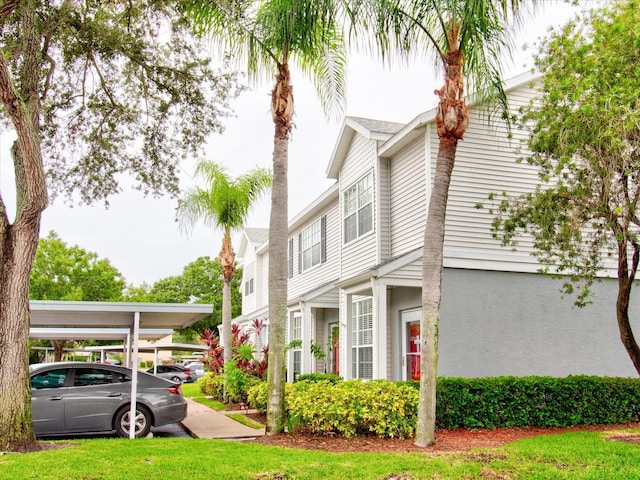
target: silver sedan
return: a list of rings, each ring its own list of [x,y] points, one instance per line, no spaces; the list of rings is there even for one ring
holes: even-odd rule
[[[135,420],[130,418],[131,369],[120,366],[79,362],[58,362],[30,366],[33,426],[36,436],[49,436],[79,434],[114,433],[127,438],[133,422],[136,437],[145,437],[151,428],[182,421],[186,417],[187,404],[178,385],[142,372],[138,372]]]

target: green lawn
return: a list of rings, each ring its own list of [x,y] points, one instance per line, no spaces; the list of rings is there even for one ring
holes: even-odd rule
[[[0,479],[111,480],[148,479],[178,479],[201,480],[222,479],[385,479],[394,474],[404,474],[403,479],[487,479],[625,479],[640,478],[640,446],[604,440],[602,432],[574,432],[526,439],[498,449],[486,449],[454,454],[439,454],[331,453],[319,451],[292,450],[247,443],[237,443],[220,440],[204,440],[172,438],[67,440],[56,442],[70,445],[60,449],[27,454],[6,454],[0,456]]]
[[[201,393],[199,384],[196,381],[191,383],[185,383],[181,384],[181,391],[185,397],[194,397],[203,396],[203,394]]]

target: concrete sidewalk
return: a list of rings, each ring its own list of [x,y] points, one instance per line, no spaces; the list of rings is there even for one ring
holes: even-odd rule
[[[247,440],[256,438],[265,434],[265,429],[255,429],[242,424],[226,416],[227,411],[217,411],[199,403],[190,398],[186,398],[188,404],[187,417],[181,422],[183,426],[194,438],[211,439]]]

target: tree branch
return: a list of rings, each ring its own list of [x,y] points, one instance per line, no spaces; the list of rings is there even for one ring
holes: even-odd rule
[[[15,9],[20,2],[20,0],[6,0],[0,7],[0,22],[4,21],[8,16],[12,14]]]

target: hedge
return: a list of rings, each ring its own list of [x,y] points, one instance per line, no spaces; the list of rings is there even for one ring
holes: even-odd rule
[[[640,420],[640,379],[585,376],[570,376],[565,378],[542,377],[498,377],[473,379],[453,378],[440,378],[437,387],[437,427],[442,429],[463,428],[533,427],[589,425],[634,422]]]
[[[497,377],[472,379],[443,377],[438,379],[437,392],[436,427],[440,429],[520,427],[538,427],[610,424],[640,421],[640,379],[581,376],[571,376],[564,378],[542,377]],[[293,431],[323,434],[335,433],[347,436],[371,434],[386,437],[406,437],[412,435],[416,426],[419,382],[391,382],[383,380],[367,381],[351,380],[334,383],[323,381],[314,382],[306,381],[286,385],[285,403],[290,427]],[[266,382],[249,387],[248,396],[250,404],[262,412],[266,411]]]

